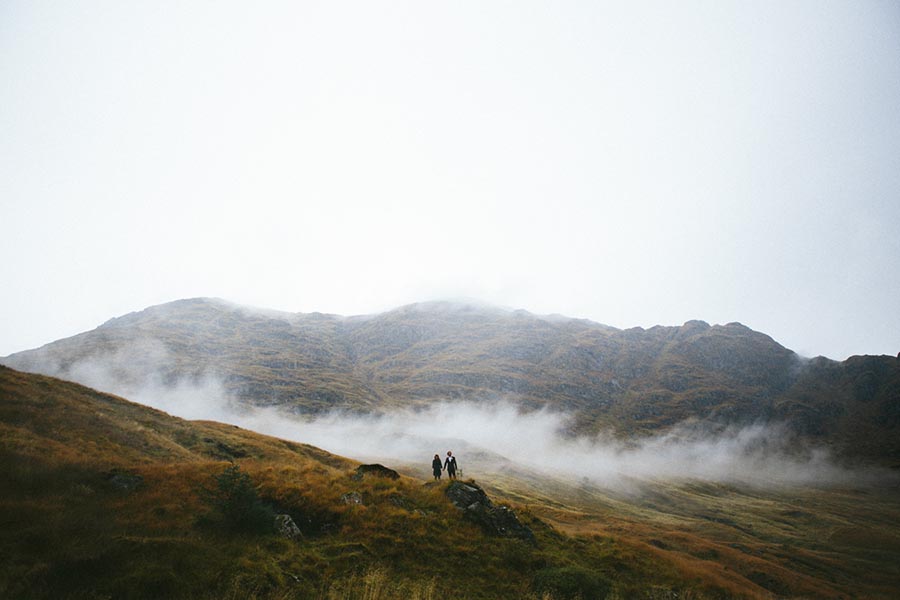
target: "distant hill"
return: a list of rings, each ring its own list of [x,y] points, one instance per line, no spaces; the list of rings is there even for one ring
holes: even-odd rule
[[[663,430],[689,419],[715,425],[784,421],[800,436],[829,444],[843,453],[900,462],[900,358],[885,356],[853,357],[843,362],[802,358],[769,337],[735,322],[720,326],[692,320],[680,326],[622,330],[587,321],[470,304],[438,302],[415,304],[377,315],[347,317],[317,313],[294,314],[243,307],[219,300],[202,298],[172,302],[110,320],[94,330],[4,358],[1,362],[17,369],[63,377],[124,395],[147,385],[174,385],[186,381],[216,380],[232,399],[256,406],[281,406],[303,412],[342,410],[374,412],[444,401],[511,401],[528,408],[549,407],[575,414],[573,433],[591,433],[608,428],[623,436]]]

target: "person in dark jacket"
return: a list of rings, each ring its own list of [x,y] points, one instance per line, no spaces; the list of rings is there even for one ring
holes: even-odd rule
[[[432,462],[433,474],[435,480],[441,480],[442,465],[440,457],[438,454],[435,454]]]
[[[457,466],[457,462],[451,451],[448,451],[446,460],[444,462],[444,467],[448,472],[449,477],[452,479],[456,479]]]

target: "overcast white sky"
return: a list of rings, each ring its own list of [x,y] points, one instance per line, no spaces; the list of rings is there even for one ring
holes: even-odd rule
[[[40,2],[6,0],[0,7],[0,356],[93,328],[113,316],[183,297],[215,296],[261,307],[352,314],[376,312],[414,301],[466,297],[540,313],[558,312],[619,327],[673,325],[695,317],[714,323],[740,321],[806,356],[900,352],[900,7],[897,1],[657,2],[300,2]]]

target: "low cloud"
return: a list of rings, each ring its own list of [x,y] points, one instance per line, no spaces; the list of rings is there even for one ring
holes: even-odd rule
[[[160,366],[172,365],[176,362],[163,342],[153,337],[133,339],[113,351],[104,351],[71,363],[65,363],[50,356],[39,354],[5,362],[14,368],[66,379],[152,407],[186,419],[204,419],[232,421],[240,414],[236,403],[229,396],[221,380],[207,373],[201,373],[194,377],[174,377]]]
[[[419,410],[399,410],[375,416],[335,412],[310,417],[274,408],[247,408],[229,400],[215,380],[206,379],[141,390],[134,399],[182,417],[222,421],[269,435],[318,446],[333,453],[361,460],[420,466],[427,470],[432,455],[454,451],[467,477],[490,472],[538,472],[600,487],[625,488],[641,480],[696,480],[757,485],[825,485],[869,482],[878,476],[870,471],[855,471],[838,465],[826,449],[803,445],[782,425],[760,424],[712,429],[707,425],[687,422],[660,434],[624,440],[607,433],[588,437],[570,436],[571,415],[548,410],[524,411],[511,403],[445,402]]]
[[[860,480],[860,476],[836,465],[826,450],[799,446],[784,427],[760,425],[726,428],[714,432],[696,424],[685,424],[658,435],[624,441],[608,435],[574,438],[565,433],[571,418],[565,414],[548,411],[523,412],[509,403],[490,406],[473,403],[442,403],[421,411],[400,411],[378,416],[361,416],[335,413],[308,419],[269,410],[256,410],[233,418],[232,423],[283,438],[306,442],[339,454],[360,459],[394,460],[427,465],[432,454],[453,450],[464,469],[471,466],[476,470],[526,470],[578,480],[602,487],[621,487],[636,480],[697,480],[757,484],[828,484]]]
[[[490,472],[534,471],[602,487],[623,488],[642,480],[698,480],[759,485],[865,483],[881,476],[870,471],[852,471],[837,464],[825,449],[804,446],[783,426],[761,424],[713,429],[708,425],[687,422],[657,435],[622,440],[608,433],[589,437],[570,436],[571,415],[549,410],[523,411],[511,403],[466,402],[440,403],[421,410],[401,410],[379,415],[363,415],[338,412],[308,417],[277,408],[249,408],[230,398],[220,380],[206,375],[175,380],[147,367],[152,364],[167,364],[166,348],[150,340],[110,355],[98,356],[63,369],[57,365],[37,370],[73,380],[185,418],[221,421],[277,437],[315,445],[336,454],[361,460],[420,466],[427,469],[434,454],[454,450],[467,477]]]

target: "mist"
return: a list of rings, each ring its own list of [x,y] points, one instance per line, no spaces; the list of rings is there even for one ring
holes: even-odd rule
[[[338,454],[362,460],[379,460],[421,465],[426,471],[432,455],[454,451],[465,476],[477,476],[477,472],[512,472],[531,471],[601,487],[622,488],[642,480],[696,480],[760,485],[779,484],[831,484],[861,481],[861,476],[837,465],[825,449],[800,447],[784,426],[759,424],[743,427],[727,427],[715,432],[698,423],[682,423],[662,434],[626,440],[616,439],[610,433],[576,437],[567,434],[572,416],[547,410],[524,412],[509,402],[488,405],[474,401],[436,404],[422,410],[402,410],[376,416],[361,416],[337,412],[308,419],[268,408],[224,416],[237,425],[279,437],[308,443]]]
[[[762,486],[777,484],[818,485],[865,483],[881,476],[840,465],[827,449],[807,446],[795,438],[785,424],[755,424],[738,427],[686,421],[656,435],[624,439],[607,432],[591,436],[572,436],[573,415],[549,409],[525,411],[510,401],[448,401],[417,409],[401,409],[379,414],[363,414],[338,411],[308,416],[282,408],[252,407],[231,396],[221,379],[208,373],[174,379],[158,366],[172,363],[164,344],[151,338],[133,341],[115,352],[94,356],[64,367],[45,358],[37,370],[45,374],[66,378],[187,419],[219,421],[288,440],[310,444],[339,455],[363,461],[376,461],[407,469],[427,471],[433,455],[454,451],[466,478],[489,473],[538,473],[600,487],[626,489],[638,481],[654,480],[731,482]]]
[[[166,348],[158,341],[150,339],[131,343],[117,352],[94,356],[64,368],[57,364],[43,365],[41,372],[66,378],[156,408],[181,418],[219,421],[285,439],[310,444],[336,454],[367,462],[375,461],[426,473],[433,455],[454,451],[466,478],[492,473],[537,473],[601,487],[625,489],[637,481],[653,480],[730,482],[764,486],[775,484],[822,485],[870,482],[876,475],[839,465],[827,450],[801,444],[784,425],[761,423],[739,427],[686,421],[659,434],[622,440],[608,432],[590,436],[572,436],[573,415],[548,409],[524,411],[511,401],[488,401],[443,402],[421,409],[401,409],[374,415],[338,412],[306,416],[283,408],[251,407],[231,396],[221,380],[208,373],[174,379],[157,366],[171,363]]]

